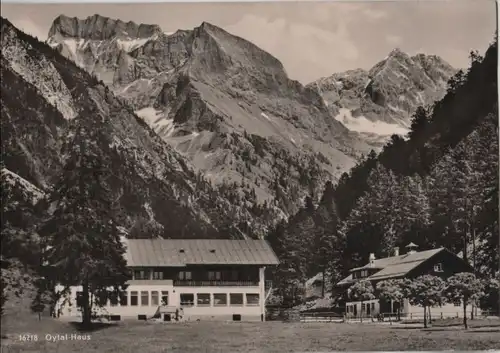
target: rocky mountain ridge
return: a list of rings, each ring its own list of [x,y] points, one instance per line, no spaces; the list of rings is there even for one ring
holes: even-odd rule
[[[134,109],[163,139],[191,161],[196,168],[215,183],[236,182],[255,190],[259,200],[269,202],[275,200],[285,214],[293,214],[304,196],[312,192],[317,194],[326,180],[335,179],[352,166],[360,153],[367,153],[371,148],[331,116],[320,95],[296,81],[290,80],[278,59],[249,42],[233,35],[214,25],[205,22],[192,30],[180,30],[170,35],[161,33],[128,50],[119,49],[117,36],[105,41],[58,35],[78,31],[58,30],[57,22],[53,27],[48,43],[60,52],[103,81],[120,97],[126,100]],[[68,55],[71,43],[79,43],[74,55]]]
[[[332,115],[352,130],[364,134],[373,134],[386,137],[394,133],[403,135],[407,133],[410,125],[412,115],[418,106],[428,106],[443,97],[446,92],[448,80],[458,71],[441,58],[435,55],[429,55],[419,54],[411,56],[397,48],[390,52],[386,58],[378,63],[369,70],[358,69],[334,74],[311,83],[306,86],[317,91],[323,98],[330,110]]]
[[[6,168],[2,175],[2,184],[8,185],[13,180],[26,181],[41,193],[49,192],[61,173],[65,160],[63,145],[71,138],[76,123],[80,120],[87,121],[92,130],[91,139],[101,153],[109,156],[112,162],[112,190],[121,207],[120,221],[125,229],[142,228],[143,236],[160,236],[178,238],[243,237],[256,237],[265,235],[266,227],[280,210],[261,206],[251,194],[239,194],[234,184],[218,188],[214,187],[193,169],[189,162],[161,139],[136,115],[130,107],[112,93],[110,89],[49,46],[18,30],[7,20],[2,17],[1,58],[2,167]],[[16,182],[19,195],[26,194],[22,189],[26,182]]]

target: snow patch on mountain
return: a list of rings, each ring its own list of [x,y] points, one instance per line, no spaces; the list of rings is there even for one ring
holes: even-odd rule
[[[174,132],[175,127],[174,124],[173,119],[169,119],[165,118],[163,112],[152,107],[146,107],[135,112],[137,116],[143,119],[154,131],[158,133],[162,136],[167,137],[171,136]]]
[[[406,135],[409,131],[409,130],[396,124],[391,124],[380,121],[371,121],[362,116],[357,117],[353,117],[351,110],[345,108],[341,108],[338,115],[334,118],[340,122],[350,130],[361,133],[374,133],[380,135],[386,136],[394,134],[402,135]]]
[[[130,52],[135,49],[145,44],[150,40],[156,39],[154,38],[158,36],[154,36],[149,38],[135,39],[131,39],[127,40],[117,39],[117,43],[120,49],[126,51],[126,52]]]
[[[261,116],[270,121],[271,121],[271,120],[268,115],[262,112],[261,115]]]
[[[76,60],[78,59],[77,52],[77,50],[81,49],[85,43],[86,42],[82,39],[65,39],[63,42],[66,46],[68,49],[70,53],[75,59]]]

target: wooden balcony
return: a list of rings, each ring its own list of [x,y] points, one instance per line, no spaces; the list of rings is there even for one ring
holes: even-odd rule
[[[201,280],[174,280],[174,286],[185,287],[198,287],[211,286],[230,287],[234,287],[241,286],[245,287],[252,286],[259,286],[259,281],[233,281]]]

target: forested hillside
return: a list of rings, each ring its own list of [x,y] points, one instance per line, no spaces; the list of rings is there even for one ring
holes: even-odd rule
[[[380,154],[370,153],[349,172],[344,174],[336,186],[327,185],[322,201],[316,208],[308,199],[302,210],[287,223],[281,224],[268,235],[282,261],[276,273],[282,295],[295,300],[306,279],[319,272],[327,273],[327,278],[335,282],[353,267],[365,264],[370,253],[375,253],[377,257],[389,256],[395,246],[403,247],[410,242],[417,244],[420,250],[443,246],[456,253],[465,253],[465,258],[474,265],[479,274],[492,275],[498,268],[499,246],[498,231],[498,158],[497,39],[482,57],[473,51],[470,57],[471,63],[467,72],[460,71],[449,81],[447,95],[431,107],[420,107],[414,115],[408,139],[394,135]]]

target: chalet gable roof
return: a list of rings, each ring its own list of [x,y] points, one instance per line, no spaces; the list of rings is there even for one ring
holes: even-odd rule
[[[182,267],[190,265],[277,265],[279,262],[276,255],[266,240],[249,240],[197,239],[125,239],[126,252],[125,257],[127,261],[127,265],[131,267]]]
[[[377,271],[364,279],[369,280],[383,280],[403,277],[418,266],[432,257],[442,251],[448,251],[442,247],[440,248],[417,252],[384,258],[374,260],[372,264],[368,264],[364,266],[356,268],[350,270],[351,274],[336,284],[340,286],[354,282],[353,274],[352,273],[360,270],[369,269],[376,269]]]

